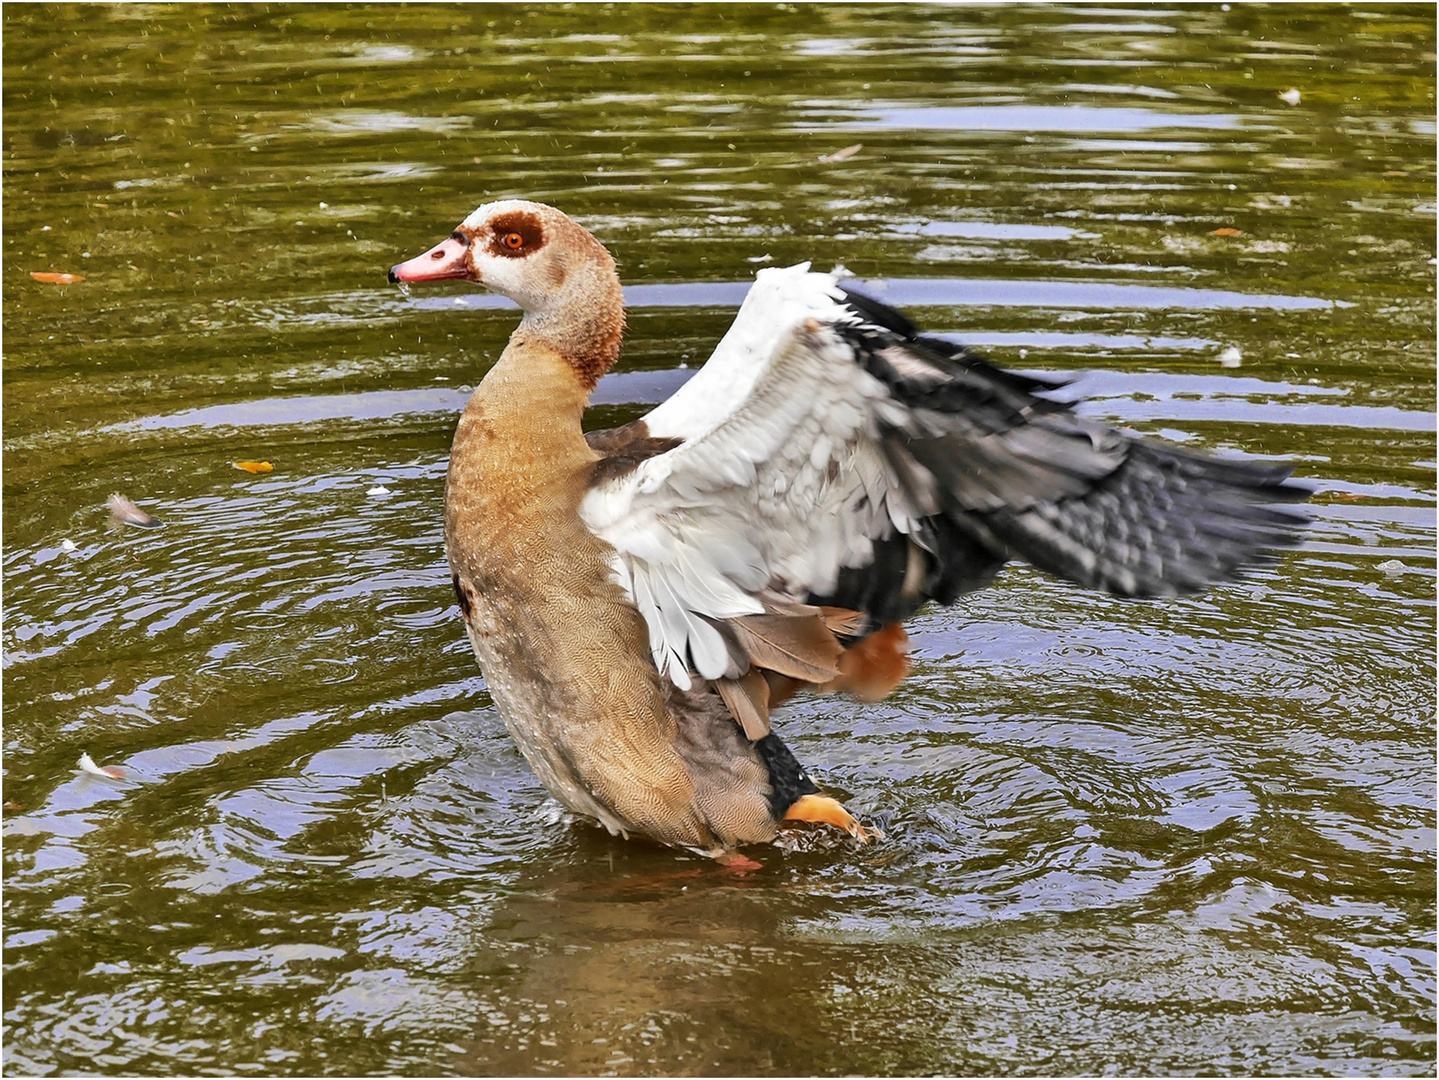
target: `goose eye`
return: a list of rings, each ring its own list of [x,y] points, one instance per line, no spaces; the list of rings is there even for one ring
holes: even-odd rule
[[[522,236],[516,232],[510,232],[503,237],[502,242],[504,246],[511,250],[517,250],[523,246],[524,241]]]

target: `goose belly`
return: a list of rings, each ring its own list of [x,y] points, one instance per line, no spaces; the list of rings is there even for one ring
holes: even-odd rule
[[[642,833],[668,844],[707,851],[718,846],[705,795],[714,787],[734,783],[725,762],[706,762],[698,775],[687,749],[695,740],[671,709],[648,651],[643,619],[607,576],[593,590],[580,587],[572,573],[545,579],[551,587],[520,592],[507,586],[478,589],[457,572],[467,631],[494,700],[513,738],[545,787],[569,810],[596,819],[614,834]]]
[[[546,647],[554,637],[533,604],[523,605],[523,611],[476,591],[464,619],[468,637],[483,672],[489,692],[511,736],[546,789],[569,810],[598,820],[613,834],[627,834],[628,824],[594,795],[576,760],[592,756],[590,744],[594,741],[594,723],[600,704],[590,699],[582,680],[556,669],[554,650]]]

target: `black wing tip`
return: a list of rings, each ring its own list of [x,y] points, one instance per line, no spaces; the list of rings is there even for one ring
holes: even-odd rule
[[[1306,480],[1293,478],[1294,465],[1272,460],[1223,457],[1197,452],[1147,438],[1128,436],[1131,444],[1131,456],[1145,458],[1164,469],[1173,469],[1187,477],[1201,480],[1219,487],[1254,493],[1262,498],[1280,502],[1303,502],[1312,497],[1316,489]]]
[[[918,337],[919,330],[911,320],[896,308],[856,289],[842,280],[836,286],[853,312],[870,322],[893,332],[907,339]]]
[[[837,286],[858,323],[835,328],[855,346],[856,360],[886,385],[895,398],[913,406],[961,414],[982,430],[1002,433],[1037,424],[1036,430],[1074,437],[1056,442],[1054,459],[1034,458],[1034,440],[1017,440],[1016,469],[1035,461],[1089,482],[1040,500],[1048,509],[1022,510],[1018,499],[1001,511],[955,504],[939,516],[968,537],[989,573],[948,581],[948,567],[928,565],[924,585],[911,600],[950,599],[983,583],[1006,559],[1017,558],[1080,585],[1127,597],[1155,598],[1191,595],[1244,577],[1249,570],[1276,562],[1285,550],[1302,546],[1313,516],[1293,506],[1313,498],[1315,486],[1292,478],[1293,466],[1284,462],[1213,456],[1115,430],[1106,425],[1053,415],[1070,413],[1075,403],[1038,396],[1060,388],[1069,380],[1000,370],[974,349],[937,335],[921,334],[904,314],[849,284]],[[844,574],[836,591],[853,607],[868,611],[896,606],[871,577],[895,587],[907,567],[878,544],[874,566]],[[1066,458],[1101,437],[1114,439],[1111,471],[1085,472]],[[922,443],[938,452],[951,444],[943,439],[905,441],[906,453],[917,454]],[[925,465],[944,484],[933,463]]]
[[[836,284],[851,312],[869,326],[894,334],[911,350],[945,370],[961,370],[994,380],[1007,389],[1033,399],[1030,406],[1040,412],[1070,411],[1073,407],[1073,402],[1057,401],[1035,396],[1063,389],[1074,377],[1062,374],[1019,372],[997,366],[982,349],[937,335],[924,333],[904,314],[897,309],[840,281]]]
[[[1278,502],[1289,503],[1301,503],[1308,502],[1318,489],[1301,480],[1291,479],[1285,479],[1278,483],[1267,486],[1263,489],[1266,495]],[[1308,515],[1303,515],[1305,521],[1309,520]]]

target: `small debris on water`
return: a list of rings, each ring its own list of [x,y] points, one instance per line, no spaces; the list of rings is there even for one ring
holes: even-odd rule
[[[853,144],[832,153],[820,156],[817,160],[821,163],[831,163],[841,161],[854,156],[860,152],[863,148],[863,144]]]
[[[1232,237],[1242,235],[1241,230],[1231,227],[1222,227],[1212,231],[1212,235],[1223,237]]]
[[[1297,106],[1301,100],[1301,94],[1299,89],[1291,88],[1279,94],[1280,99],[1290,106]]]
[[[1379,563],[1377,568],[1389,576],[1397,576],[1409,572],[1410,568],[1405,564],[1398,560],[1392,559]]]
[[[232,463],[234,468],[253,474],[268,473],[273,471],[273,465],[267,461],[237,461]]]
[[[1218,360],[1221,367],[1233,369],[1241,367],[1242,353],[1238,347],[1233,346],[1229,346],[1220,353]]]
[[[1249,204],[1252,208],[1264,210],[1285,209],[1292,207],[1293,199],[1288,195],[1280,195],[1260,194],[1252,198]]]
[[[68,552],[76,550],[78,545],[72,540],[68,538],[64,538],[61,542],[61,550]]]
[[[81,771],[93,775],[111,779],[121,780],[125,779],[123,771],[115,767],[99,767],[86,752],[82,752],[78,763]]]
[[[372,487],[367,490],[367,495],[374,497],[386,495],[391,493],[390,489],[382,485],[378,485]]]
[[[163,525],[161,521],[142,510],[132,502],[118,493],[112,493],[106,503],[111,515],[108,527],[113,530],[121,530],[126,524],[144,528],[157,528]]]
[[[58,272],[45,272],[31,271],[30,276],[39,283],[66,285],[85,281],[85,276],[70,273]]]

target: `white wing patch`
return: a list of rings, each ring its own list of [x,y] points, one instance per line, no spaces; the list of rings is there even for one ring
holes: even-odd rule
[[[868,561],[873,543],[891,524],[904,533],[932,507],[907,505],[876,441],[876,415],[904,408],[855,359],[853,350],[830,326],[858,321],[841,303],[831,275],[814,274],[804,265],[760,272],[737,317],[706,365],[680,391],[645,417],[651,437],[682,437],[682,445],[644,461],[632,472],[590,490],[579,510],[588,527],[615,548],[614,575],[646,619],[656,666],[679,687],[689,689],[691,669],[706,680],[738,675],[722,634],[709,622],[764,612],[759,594],[769,589],[794,597],[833,590],[840,568]]]

